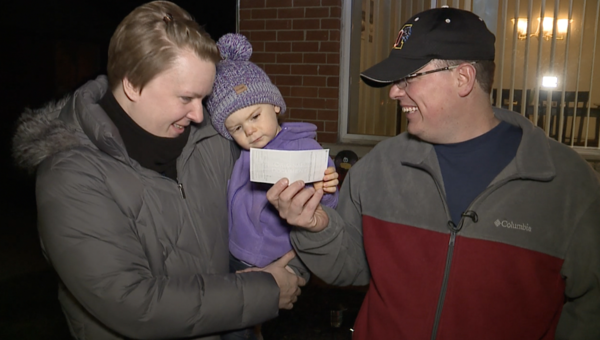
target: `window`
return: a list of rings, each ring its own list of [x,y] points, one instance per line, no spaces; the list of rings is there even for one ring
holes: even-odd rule
[[[496,60],[503,60],[497,66],[492,102],[496,106],[503,107],[519,112],[546,131],[548,136],[573,147],[599,148],[600,108],[600,79],[594,76],[597,56],[600,51],[598,47],[598,18],[600,6],[600,1],[574,1],[566,0],[544,1],[523,1],[509,0],[500,2],[498,10],[498,28],[496,48]]]
[[[377,89],[366,86],[359,78],[360,72],[387,57],[400,26],[414,14],[427,9],[446,5],[473,11],[482,17],[492,32],[496,34],[496,62],[497,68],[491,101],[494,105],[520,112],[546,131],[547,135],[571,146],[599,148],[600,122],[600,77],[594,77],[596,59],[600,52],[598,46],[598,29],[600,1],[544,0],[469,0],[440,1],[350,0],[350,6],[344,6],[342,16],[342,52],[340,61],[341,105],[340,123],[341,141],[347,143],[372,144],[406,130],[406,123],[397,102],[388,97],[389,87]]]

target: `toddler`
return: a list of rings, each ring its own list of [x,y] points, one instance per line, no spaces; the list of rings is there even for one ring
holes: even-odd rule
[[[280,218],[278,212],[267,200],[266,193],[272,184],[250,182],[250,148],[259,148],[283,150],[309,150],[322,148],[316,141],[316,125],[297,122],[278,124],[277,115],[285,112],[286,105],[277,87],[273,85],[265,72],[249,60],[252,53],[252,47],[244,35],[238,34],[227,34],[220,38],[217,45],[223,59],[217,66],[217,72],[212,94],[207,101],[207,109],[211,116],[213,126],[225,138],[234,140],[243,150],[234,167],[228,187],[229,235],[229,249],[238,270],[253,266],[264,267],[292,249],[289,238],[290,226]],[[334,172],[333,161],[329,159],[329,168],[323,182],[315,183],[316,188],[322,188],[325,193],[322,200],[323,205],[335,208],[337,204],[337,173]],[[299,261],[294,261],[296,273],[306,275],[307,271],[299,265]]]
[[[286,105],[277,87],[273,85],[265,72],[249,60],[252,53],[252,47],[244,35],[238,34],[226,34],[218,41],[217,45],[223,59],[217,66],[217,72],[212,94],[207,100],[207,109],[211,116],[213,126],[223,137],[234,140],[243,150],[234,167],[228,187],[230,271],[234,272],[252,267],[264,267],[289,252],[292,248],[289,238],[290,226],[280,218],[278,211],[267,201],[266,193],[272,184],[250,182],[250,148],[258,148],[284,150],[312,150],[322,148],[316,141],[316,126],[308,123],[294,122],[279,124],[277,115],[285,112]],[[334,208],[337,204],[337,186],[338,182],[333,161],[330,158],[323,182],[313,183],[316,189],[322,188],[324,192],[322,204]],[[297,274],[308,280],[309,273],[297,257],[288,264]],[[260,338],[260,334],[249,334],[251,330],[247,329],[225,335],[225,339],[247,338],[254,339]]]

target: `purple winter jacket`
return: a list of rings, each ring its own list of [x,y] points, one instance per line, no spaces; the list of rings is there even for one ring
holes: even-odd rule
[[[235,164],[228,187],[229,237],[229,249],[233,256],[257,267],[263,267],[277,259],[292,249],[289,237],[291,228],[289,224],[281,219],[278,212],[267,200],[266,193],[273,184],[250,182],[250,152],[244,149]],[[263,148],[265,149],[288,150],[311,150],[322,149],[316,141],[316,126],[308,123],[282,123],[282,129],[278,135]],[[338,191],[333,194],[324,194],[321,203],[326,206],[333,208],[337,207]],[[333,160],[329,159],[328,166],[334,166]]]

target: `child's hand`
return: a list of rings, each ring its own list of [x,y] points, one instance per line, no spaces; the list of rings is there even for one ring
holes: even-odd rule
[[[328,167],[325,171],[325,175],[322,181],[313,183],[313,185],[316,190],[321,189],[326,193],[335,193],[337,189],[337,185],[339,184],[339,179],[338,181],[339,174],[336,172],[335,167]]]

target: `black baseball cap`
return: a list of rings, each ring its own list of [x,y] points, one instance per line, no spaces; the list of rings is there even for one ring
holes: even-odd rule
[[[495,36],[488,29],[484,21],[477,15],[469,11],[444,6],[444,7],[427,10],[413,16],[401,28],[391,51],[387,58],[361,73],[361,79],[368,85],[374,87],[383,87],[414,73],[423,67],[433,59],[450,60],[495,60]]]

